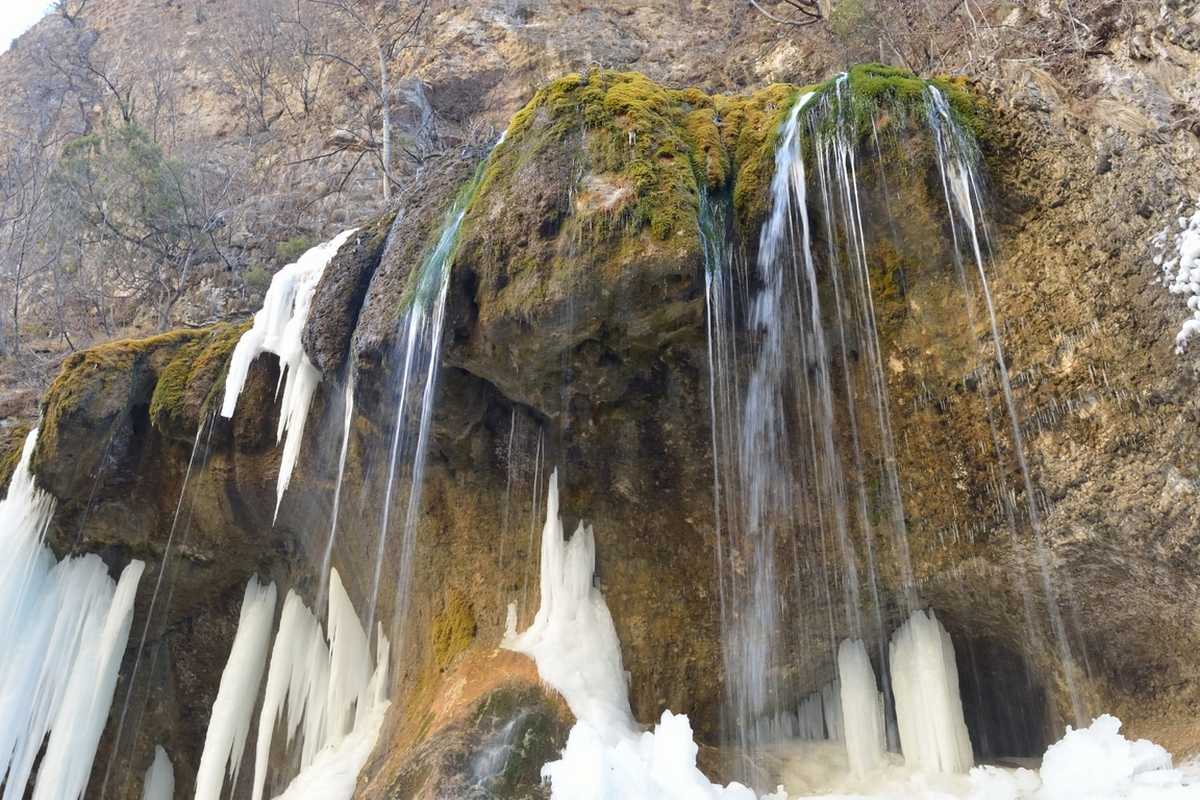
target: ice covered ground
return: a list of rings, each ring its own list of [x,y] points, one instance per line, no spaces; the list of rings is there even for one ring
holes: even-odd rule
[[[888,752],[884,766],[856,777],[849,768],[845,749],[841,742],[797,742],[781,745],[771,750],[769,767],[776,769],[791,798],[906,800],[1183,800],[1200,798],[1200,763],[1193,762],[1175,769],[1168,751],[1146,740],[1130,741],[1119,734],[1120,720],[1104,714],[1087,728],[1071,731],[1048,749],[1039,770],[978,766],[963,774],[938,773],[907,768],[902,756]]]
[[[770,749],[761,767],[778,777],[779,790],[760,797],[742,784],[715,785],[695,766],[698,750],[686,715],[665,711],[652,731],[643,731],[631,715],[618,638],[603,595],[593,584],[595,555],[593,531],[582,524],[569,541],[564,541],[555,471],[551,478],[541,553],[541,605],[530,628],[517,634],[515,606],[510,606],[508,630],[501,646],[532,656],[544,681],[562,694],[577,719],[559,760],[544,765],[543,775],[550,783],[553,800],[793,800],[797,798],[911,800],[1200,800],[1200,762],[1175,769],[1170,753],[1149,741],[1124,739],[1117,718],[1103,714],[1086,729],[1070,730],[1047,750],[1039,770],[978,766],[959,774],[909,768],[901,756],[886,752],[874,767],[852,769],[844,741],[793,741]],[[861,715],[873,739],[880,737],[873,692]],[[934,639],[942,634],[932,614],[918,621]],[[919,760],[945,764],[945,758],[927,753]],[[914,643],[901,640],[901,658]],[[955,719],[955,713],[936,714],[939,719]],[[930,648],[928,652],[944,656],[944,649]],[[966,765],[969,753],[955,762]],[[911,627],[910,639],[921,632]]]

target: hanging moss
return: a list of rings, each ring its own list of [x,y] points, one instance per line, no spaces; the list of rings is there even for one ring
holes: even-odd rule
[[[873,63],[850,68],[846,80],[850,90],[837,98],[838,77],[804,88],[779,83],[745,96],[709,95],[696,88],[669,90],[638,74],[600,70],[564,76],[544,86],[511,121],[505,140],[495,149],[483,170],[473,205],[491,209],[491,225],[496,225],[496,209],[521,208],[530,187],[513,176],[556,174],[539,166],[571,159],[574,185],[563,186],[563,203],[544,212],[549,218],[523,221],[555,233],[566,224],[575,240],[601,263],[612,261],[600,245],[615,238],[630,239],[644,232],[664,242],[679,234],[697,240],[700,192],[731,194],[737,228],[752,237],[768,210],[780,129],[800,92],[823,94],[813,102],[851,104],[828,118],[850,124],[852,136],[861,138],[877,132],[885,149],[900,142],[898,131],[927,113],[927,88],[931,83],[943,92],[956,119],[978,138],[985,117],[982,106],[960,81],[940,77],[929,82],[908,71]],[[517,238],[511,241],[473,245],[481,275],[515,280],[521,272],[499,266],[515,264]],[[468,212],[468,227],[479,223]]]
[[[774,174],[775,151],[780,130],[799,91],[796,87],[784,84],[775,84],[748,97],[717,96],[714,100],[716,109],[722,120],[722,140],[731,157],[732,167],[735,173],[732,195],[736,221],[746,231],[753,230],[766,213],[769,201],[769,187]]]
[[[815,90],[826,96],[830,102],[847,104],[839,117],[850,124],[850,136],[861,140],[878,130],[882,136],[923,118],[928,114],[928,86],[934,86],[944,95],[955,123],[966,129],[976,140],[986,136],[986,107],[967,88],[965,80],[960,78],[938,77],[926,80],[907,70],[879,64],[859,64],[848,70],[846,80],[849,92],[837,97],[838,77],[830,78]],[[832,125],[836,117],[831,115],[829,120]]]

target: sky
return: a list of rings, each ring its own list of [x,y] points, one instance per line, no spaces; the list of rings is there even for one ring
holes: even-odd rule
[[[52,3],[48,0],[0,0],[0,52],[6,51],[9,47],[12,40],[28,29],[42,17],[49,9]]]

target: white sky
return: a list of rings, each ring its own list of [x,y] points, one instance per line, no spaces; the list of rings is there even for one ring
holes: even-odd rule
[[[44,15],[51,5],[51,0],[0,0],[0,52],[6,51],[9,47],[12,40],[28,29]]]

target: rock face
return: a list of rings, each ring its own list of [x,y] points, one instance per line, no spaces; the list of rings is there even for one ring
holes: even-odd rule
[[[554,81],[534,95],[490,157],[475,151],[431,161],[395,214],[366,226],[335,258],[318,289],[303,342],[323,375],[296,476],[273,523],[277,368],[270,357],[256,363],[234,419],[200,426],[239,328],[186,332],[73,356],[47,398],[35,472],[63,504],[50,539],[58,551],[97,550],[114,566],[142,557],[170,590],[147,630],[156,665],[134,689],[135,708],[146,708],[131,746],[118,741],[115,770],[133,775],[120,796],[135,797],[154,742],[169,746],[181,794],[188,793],[245,580],[256,571],[312,598],[330,531],[343,421],[337,377],[345,359],[356,375],[356,411],[350,429],[333,558],[360,613],[371,604],[377,563],[385,566],[377,618],[404,610],[393,636],[393,712],[359,789],[362,797],[539,797],[538,767],[563,744],[569,713],[539,685],[529,661],[497,650],[509,601],[525,626],[537,608],[538,542],[547,473],[559,468],[567,529],[583,517],[596,528],[598,577],[620,634],[635,716],[648,724],[666,708],[687,712],[700,739],[718,742],[724,675],[715,561],[701,201],[712,196],[729,206],[738,245],[752,255],[769,180],[776,125],[797,89],[777,85],[740,99],[662,87],[636,75],[598,71]],[[1119,714],[1132,732],[1186,753],[1200,748],[1200,732],[1189,715],[1197,700],[1195,559],[1200,529],[1198,361],[1171,349],[1180,306],[1160,285],[1144,246],[1191,190],[1182,169],[1197,152],[1192,133],[1155,127],[1152,94],[1129,90],[1117,116],[1070,106],[1046,74],[1028,72],[993,97],[983,145],[990,172],[996,266],[990,278],[1043,520],[1043,530],[1087,700]],[[956,640],[973,734],[990,734],[995,755],[1027,754],[1070,714],[1061,661],[1044,628],[1027,626],[1021,584],[1032,587],[1033,618],[1043,620],[1042,567],[1026,518],[1010,525],[1007,511],[1026,507],[1011,450],[993,445],[993,425],[1003,430],[987,329],[969,326],[947,242],[944,202],[926,151],[888,180],[864,167],[865,209],[895,226],[875,225],[868,249],[879,271],[876,299],[910,540],[921,601],[937,610]],[[449,294],[442,370],[419,516],[411,540],[399,534],[409,476],[387,506],[393,432],[396,326],[414,268],[437,240],[442,219],[482,164],[460,235]],[[801,690],[828,680],[831,665],[811,657],[787,677]],[[1163,174],[1161,151],[1138,146],[1148,126],[1166,138],[1174,159]],[[1118,66],[1135,86],[1162,86],[1125,61]],[[898,578],[883,572],[889,614],[895,614]],[[407,586],[397,586],[394,568],[409,558],[414,567]],[[132,643],[151,611],[140,598]],[[1027,717],[1004,718],[1016,695]]]

